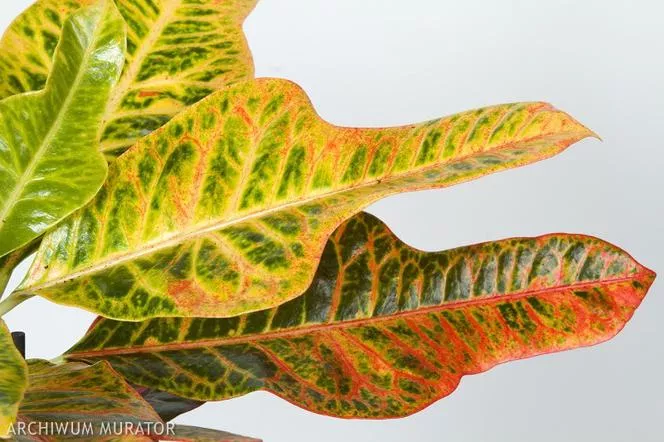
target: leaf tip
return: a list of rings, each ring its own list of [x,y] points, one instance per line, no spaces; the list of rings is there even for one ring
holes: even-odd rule
[[[584,126],[587,132],[587,138],[594,138],[602,142],[604,141],[602,137],[599,134],[592,130]]]
[[[535,119],[536,123],[553,132],[569,134],[573,140],[571,144],[582,140],[586,138],[595,138],[602,141],[602,138],[595,132],[568,113],[547,102],[533,102],[533,109],[539,111],[540,115],[540,119]]]
[[[648,294],[657,276],[656,272],[641,264],[632,257],[637,267],[637,273],[632,283],[633,287],[638,299],[633,307],[636,308],[641,304]]]
[[[604,141],[603,140],[600,135],[591,129],[587,126],[583,124],[569,114],[565,114],[569,120],[575,127],[574,133],[575,131],[578,137],[577,142],[587,138],[594,138],[600,141]]]
[[[643,276],[645,283],[646,287],[646,291],[649,289],[656,279],[657,278],[657,274],[655,271],[644,266],[642,266]]]

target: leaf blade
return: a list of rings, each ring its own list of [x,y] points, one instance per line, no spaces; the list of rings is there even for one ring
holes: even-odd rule
[[[302,293],[309,286],[327,238],[341,222],[376,200],[400,192],[443,187],[550,157],[593,133],[567,115],[539,102],[495,106],[416,125],[383,129],[338,128],[321,120],[300,88],[284,80],[265,79],[248,82],[220,91],[181,114],[161,130],[139,142],[112,165],[108,181],[94,202],[59,226],[44,241],[22,290],[66,305],[76,305],[108,317],[136,320],[157,316],[231,316],[280,304]]]
[[[205,0],[194,2],[179,0],[141,1],[115,0],[116,5],[129,25],[127,65],[107,107],[101,149],[110,157],[116,156],[140,138],[163,124],[180,111],[212,92],[234,82],[253,77],[253,61],[241,25],[258,0],[233,0],[227,1]],[[40,0],[13,22],[0,42],[0,98],[26,91],[41,89],[50,66],[54,45],[60,35],[63,18],[83,7],[90,5],[94,0]]]
[[[29,386],[19,409],[20,419],[29,422],[37,422],[53,424],[70,422],[68,429],[56,430],[67,432],[47,435],[47,439],[59,440],[76,435],[76,423],[90,425],[95,437],[105,439],[112,435],[102,433],[101,424],[110,424],[113,429],[113,423],[131,423],[135,425],[149,423],[161,423],[161,419],[141,396],[135,391],[105,362],[89,365],[78,363],[68,363],[57,365],[41,360],[29,360],[28,364],[29,370]]]
[[[595,238],[578,235],[557,234],[534,238],[516,238],[435,253],[420,252],[401,243],[377,218],[360,213],[337,230],[328,243],[312,286],[304,295],[276,308],[228,319],[184,318],[155,319],[140,323],[99,319],[86,336],[67,353],[68,359],[107,360],[132,382],[199,400],[222,400],[264,389],[313,412],[348,418],[390,418],[412,414],[454,391],[462,376],[482,372],[502,362],[604,342],[619,332],[642,301],[655,275],[616,247]]]
[[[103,2],[80,11],[65,23],[63,37],[56,52],[53,70],[44,90],[13,96],[0,101],[0,181],[3,190],[0,194],[0,257],[32,241],[53,225],[89,201],[97,192],[106,177],[107,169],[103,156],[97,151],[98,129],[110,91],[118,78],[123,64],[124,22],[112,4]]]
[[[24,393],[27,385],[27,367],[23,358],[15,346],[10,332],[7,327],[4,321],[0,318],[0,438],[8,437],[10,427],[16,420],[18,414],[19,404],[23,398]]]

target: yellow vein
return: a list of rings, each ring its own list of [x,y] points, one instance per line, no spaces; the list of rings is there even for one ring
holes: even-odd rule
[[[157,19],[151,26],[148,34],[131,60],[126,66],[126,70],[120,81],[116,87],[107,107],[105,121],[108,122],[112,114],[118,109],[125,94],[137,77],[144,60],[148,56],[160,37],[163,31],[173,17],[181,0],[167,0],[164,5]]]
[[[0,227],[4,224],[7,216],[31,180],[40,159],[45,155],[65,117],[66,112],[58,112],[56,119],[52,122],[49,129],[34,155],[27,168],[23,173],[19,181],[10,195],[0,213]],[[85,75],[85,71],[83,68],[88,62],[96,48],[97,41],[102,27],[97,24],[87,47],[84,51],[79,68],[66,96],[61,106],[62,110],[68,108],[75,95],[77,89]],[[50,85],[54,80],[53,75],[48,79],[45,89],[42,92],[22,94],[15,97],[9,100],[19,100],[29,98],[43,99],[50,94]],[[60,51],[63,40],[61,39],[56,50],[56,54]]]
[[[20,295],[55,286],[66,281],[107,269],[119,263],[132,260],[169,247],[177,245],[202,235],[220,230],[230,226],[303,205],[335,196],[370,188],[379,185],[384,185],[415,173],[421,174],[457,163],[466,160],[474,155],[473,153],[442,164],[435,164],[423,167],[416,171],[408,171],[383,178],[378,178],[363,184],[323,193],[254,212],[246,215],[224,220],[205,226],[195,226],[160,242],[146,243],[140,249],[119,255],[100,263],[34,286],[29,286],[17,291]],[[371,196],[363,206],[357,208],[358,210],[376,200],[398,192],[398,190],[389,188],[384,192],[377,192]],[[543,136],[537,136],[515,142],[504,143],[491,151],[499,151],[511,148],[516,144],[525,144]],[[579,133],[575,131],[555,134],[555,139],[551,140],[550,144],[567,139],[570,135]],[[547,151],[537,161],[550,157],[555,153]],[[566,142],[564,146],[557,146],[556,152],[569,146]],[[438,187],[447,187],[449,183],[443,183]]]

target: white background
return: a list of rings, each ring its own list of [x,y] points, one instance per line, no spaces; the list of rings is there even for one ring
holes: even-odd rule
[[[605,141],[587,140],[552,160],[447,189],[392,197],[370,208],[407,242],[430,251],[489,240],[562,231],[594,234],[627,249],[641,262],[664,275],[664,141],[664,8],[661,1],[577,0],[521,1],[495,0],[262,0],[244,25],[255,57],[258,76],[286,77],[305,87],[321,115],[332,123],[357,126],[383,126],[416,122],[484,105],[526,100],[547,100],[570,113],[601,135]],[[345,421],[311,414],[262,391],[228,402],[209,404],[177,420],[262,437],[268,442],[352,441],[587,442],[663,442],[664,394],[664,285],[658,280],[629,325],[616,339],[604,345],[507,364],[481,375],[465,378],[457,392],[413,417],[391,421]],[[58,356],[80,337],[93,317],[89,314],[33,299],[7,316],[10,328],[28,330],[28,357]],[[30,0],[2,0],[0,26],[5,27]]]

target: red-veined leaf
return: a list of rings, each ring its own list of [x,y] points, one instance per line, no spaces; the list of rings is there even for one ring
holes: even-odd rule
[[[400,192],[448,186],[494,172],[528,164],[554,155],[593,133],[566,114],[540,102],[494,106],[412,126],[382,129],[337,128],[321,120],[300,88],[285,80],[264,79],[243,83],[216,93],[179,115],[165,127],[143,139],[111,166],[107,183],[94,201],[45,237],[32,268],[18,293],[37,294],[59,303],[78,306],[115,319],[139,320],[151,317],[193,316],[226,317],[278,305],[303,293],[312,280],[327,238],[339,224],[376,200]]]
[[[79,363],[68,363],[57,365],[41,360],[29,360],[28,364],[29,372],[28,388],[19,409],[19,421],[27,426],[22,432],[17,424],[12,431],[17,437],[22,435],[33,436],[35,432],[41,433],[33,440],[48,441],[57,441],[73,438],[93,440],[117,440],[120,433],[130,428],[127,424],[131,424],[131,430],[121,438],[128,441],[140,424],[146,430],[154,425],[163,423],[147,402],[135,391],[104,361],[90,365]],[[34,427],[27,427],[32,422]],[[109,425],[108,430],[102,425]]]
[[[384,418],[408,415],[453,392],[463,375],[478,373],[504,362],[598,343],[613,337],[627,322],[653,282],[654,273],[637,263],[626,252],[598,239],[580,235],[556,234],[533,238],[515,238],[436,253],[421,252],[401,243],[377,218],[361,213],[341,226],[329,240],[313,283],[304,295],[273,309],[227,319],[183,318],[156,319],[140,323],[100,319],[68,354],[70,359],[107,360],[131,382],[201,400],[223,400],[264,388],[310,411],[342,417]]]

